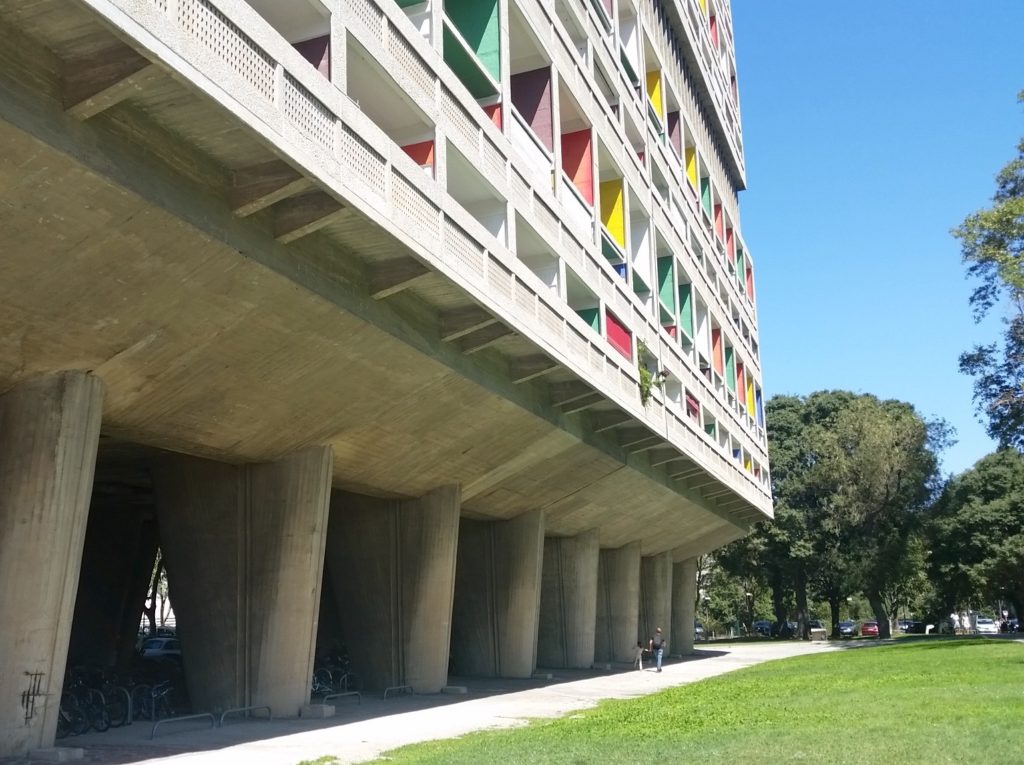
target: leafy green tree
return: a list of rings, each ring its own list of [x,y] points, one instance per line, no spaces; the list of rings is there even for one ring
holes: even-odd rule
[[[909,542],[924,509],[937,493],[939,476],[936,452],[948,444],[950,431],[944,422],[928,423],[910,405],[896,401],[882,401],[871,395],[860,395],[845,406],[822,436],[823,444],[812,480],[820,497],[827,498],[824,506],[839,530],[852,566],[853,581],[868,599],[879,625],[880,638],[890,635],[890,615],[883,598],[906,574],[904,567]]]
[[[960,371],[974,377],[974,403],[987,422],[987,432],[1003,446],[1024,450],[1024,259],[1024,138],[1018,145],[1018,154],[997,176],[997,188],[990,207],[970,215],[952,233],[960,241],[963,262],[967,265],[967,275],[980,281],[969,299],[977,321],[981,321],[997,304],[1009,307],[1001,343],[977,346],[960,356]],[[1024,104],[1024,90],[1017,98]]]
[[[936,585],[944,614],[956,610],[961,606],[1002,597],[1011,602],[1018,617],[1024,616],[1024,456],[1015,450],[1005,449],[984,457],[971,469],[953,478],[946,487],[930,514],[927,531],[931,546],[930,577]]]

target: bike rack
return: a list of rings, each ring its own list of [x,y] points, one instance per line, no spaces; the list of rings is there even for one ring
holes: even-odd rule
[[[414,694],[413,686],[409,685],[400,685],[391,687],[385,689],[384,694],[384,698],[387,700],[389,693],[402,691],[404,693]]]
[[[209,719],[212,728],[217,727],[216,717],[211,713],[201,713],[197,714],[167,718],[154,722],[150,735],[150,741],[154,738],[157,730],[159,726],[166,723],[178,722],[199,719]]]
[[[322,703],[326,704],[332,700],[347,697],[356,697],[357,703],[361,706],[361,693],[358,691],[347,691],[328,695],[322,698]]]
[[[256,706],[250,706],[228,709],[221,714],[217,727],[223,727],[226,716],[259,710],[267,710],[267,720],[272,719],[272,713],[270,705],[258,705]]]

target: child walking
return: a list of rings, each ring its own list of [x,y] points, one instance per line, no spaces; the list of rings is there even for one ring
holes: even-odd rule
[[[639,670],[643,670],[642,659],[644,650],[640,641],[638,641],[634,650],[635,652],[635,656],[633,665],[635,669]]]

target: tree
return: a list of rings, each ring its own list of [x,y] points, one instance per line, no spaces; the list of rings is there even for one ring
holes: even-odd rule
[[[960,371],[974,377],[974,403],[987,423],[988,434],[1002,446],[1024,450],[1024,259],[1024,138],[1017,146],[1018,156],[1005,166],[997,176],[997,189],[991,207],[971,214],[952,233],[960,241],[962,257],[969,276],[981,281],[969,297],[976,321],[981,321],[996,305],[1005,304],[1008,308],[1001,348],[997,343],[976,346],[960,356]],[[1017,99],[1024,104],[1024,90]]]
[[[951,480],[932,510],[926,528],[932,551],[929,567],[932,581],[936,583],[944,614],[959,610],[960,606],[1004,597],[1011,602],[1019,619],[1024,613],[1024,457],[1015,450],[1005,449],[982,458],[974,467]]]
[[[885,593],[893,589],[907,574],[905,567],[909,542],[924,509],[937,493],[939,476],[936,452],[948,444],[951,430],[943,421],[927,422],[906,402],[882,401],[871,395],[860,395],[845,405],[822,435],[821,450],[811,482],[819,496],[827,499],[824,504],[852,563],[851,573],[871,605],[879,625],[879,637],[890,636],[890,615],[885,605]]]

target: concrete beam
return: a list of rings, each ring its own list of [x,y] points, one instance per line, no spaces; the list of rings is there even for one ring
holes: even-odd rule
[[[671,568],[671,587],[672,639],[669,645],[669,653],[674,656],[686,656],[694,653],[694,627],[697,592],[696,579],[696,558],[689,558],[673,564]]]
[[[313,180],[301,174],[281,159],[267,162],[234,171],[232,186],[228,189],[228,201],[235,214],[245,217],[285,199],[308,190],[313,186]]]
[[[633,661],[635,644],[639,638],[639,612],[641,549],[639,541],[615,549],[601,549],[599,557],[597,610],[595,640],[595,661],[599,663],[608,662],[628,663]]]
[[[69,115],[81,120],[86,120],[117,104],[134,94],[140,92],[153,82],[163,76],[162,70],[129,46],[119,44],[114,47],[103,50],[84,58],[65,61],[63,66],[62,93],[65,110]]]
[[[649,444],[652,438],[656,437],[649,429],[642,427],[623,428],[619,433],[618,442],[625,450],[630,450],[636,447],[644,446]]]
[[[560,407],[574,402],[592,395],[595,391],[591,386],[579,381],[556,382],[549,386],[549,392],[551,403],[556,406]]]
[[[0,757],[20,755],[53,745],[78,582],[98,445],[104,393],[103,382],[83,372],[68,372],[29,380],[0,396],[0,626]],[[30,707],[22,707],[23,693],[33,694]]]
[[[490,312],[476,306],[444,311],[440,316],[441,334],[441,340],[448,342],[462,337],[478,330],[495,324],[497,320]]]
[[[595,632],[597,613],[599,542],[598,530],[594,529],[572,537],[550,537],[545,540],[539,627],[537,663],[541,668],[591,668],[595,659]]]
[[[544,355],[537,355],[510,360],[509,365],[509,372],[512,382],[516,384],[526,382],[547,374],[557,369],[561,365]]]
[[[322,191],[316,191],[299,196],[286,198],[276,203],[273,207],[274,220],[273,224],[275,240],[283,244],[291,243],[320,229],[332,222],[345,208],[334,198]]]
[[[462,353],[471,354],[492,346],[504,338],[514,334],[514,330],[503,324],[496,323],[475,331],[457,341],[458,346]]]
[[[277,716],[297,716],[301,707],[308,703],[321,584],[332,457],[329,447],[312,447],[268,464],[232,465],[173,454],[163,455],[152,464],[161,540],[178,622],[187,687],[194,709],[215,710],[269,703]]]
[[[368,265],[369,289],[371,296],[378,300],[391,296],[411,286],[417,281],[432,272],[429,268],[413,257],[403,257],[384,261],[379,261]]]
[[[650,451],[649,455],[650,463],[653,468],[680,462],[693,464],[689,457],[680,453],[675,448],[667,448],[663,449],[655,449]]]
[[[568,414],[572,414],[577,413],[601,404],[607,400],[603,394],[595,392],[561,407],[563,413]]]
[[[592,430],[596,433],[604,432],[610,430],[621,428],[636,422],[635,418],[624,412],[599,412],[594,414],[591,420],[591,424]]]

